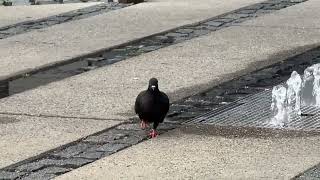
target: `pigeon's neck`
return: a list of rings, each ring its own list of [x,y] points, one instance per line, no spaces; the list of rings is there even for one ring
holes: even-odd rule
[[[160,92],[159,89],[155,89],[153,90],[149,88],[148,87],[148,92],[150,92],[152,94],[158,94]]]

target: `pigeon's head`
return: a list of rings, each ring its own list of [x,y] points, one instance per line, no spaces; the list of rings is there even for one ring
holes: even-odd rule
[[[159,90],[158,87],[158,80],[156,78],[152,78],[149,80],[149,84],[148,89],[154,91],[158,91]]]

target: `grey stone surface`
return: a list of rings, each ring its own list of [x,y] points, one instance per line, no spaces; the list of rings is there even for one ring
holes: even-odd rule
[[[295,178],[295,180],[319,180],[319,178],[312,177],[308,176],[302,176],[298,178]]]
[[[140,131],[141,129],[141,128],[139,124],[140,123],[130,124],[132,123],[128,124],[127,123],[120,125],[116,127],[116,129],[125,130],[131,130]]]
[[[82,143],[78,143],[74,145],[66,148],[66,149],[63,150],[53,154],[55,156],[66,158],[69,158],[81,153],[82,151],[83,153],[86,149],[91,148],[95,145],[93,145]]]
[[[180,130],[178,129],[162,135],[157,138],[137,145],[102,159],[58,177],[57,180],[68,179],[100,179],[107,176],[117,179],[146,179],[153,178],[156,173],[158,179],[232,179],[236,178],[241,179],[290,179],[300,172],[320,161],[320,154],[319,149],[320,145],[319,136],[308,136],[281,138],[270,138],[249,133],[239,134],[239,137],[228,137],[229,131],[224,132],[210,127],[207,131],[216,135],[210,135],[200,129],[188,130],[187,127]],[[143,169],[143,171],[137,171],[137,169]]]
[[[101,152],[114,153],[124,148],[129,146],[129,144],[120,144],[108,143],[104,145],[103,145],[100,147],[96,149],[96,151]]]
[[[203,23],[208,25],[211,26],[218,27],[224,24],[224,22],[216,21],[210,21],[205,23]]]
[[[46,174],[60,174],[73,170],[70,168],[56,167],[52,166],[54,167],[48,167],[42,170],[38,171],[39,172]]]
[[[57,24],[64,23],[71,20],[77,20],[89,17],[95,15],[107,12],[112,10],[112,7],[118,6],[120,8],[129,6],[117,3],[102,3],[97,5],[95,4],[89,7],[86,7],[83,9],[76,10],[64,13],[57,15],[44,18],[42,18],[32,21],[23,22],[4,27],[2,29],[0,26],[0,32],[3,33],[7,33],[0,38],[6,38],[19,34],[28,32],[32,30],[40,29]]]
[[[217,15],[237,9],[244,6],[263,1],[264,0],[249,0],[245,1],[239,0],[231,0],[227,2],[221,0],[215,1],[200,0],[196,2],[191,0],[178,0],[178,1],[148,2],[110,12],[68,23],[64,23],[39,30],[4,39],[0,43],[0,53],[2,56],[0,66],[0,79],[29,70],[64,61],[71,58],[80,56],[91,52],[125,43],[129,41],[172,29],[184,25],[201,21]],[[121,34],[121,36],[106,36],[106,34]],[[24,66],[16,66],[16,64],[20,64],[23,62]],[[126,27],[119,32],[121,26]],[[170,13],[170,19],[167,18]]]
[[[28,158],[32,157],[49,150],[82,138],[96,132],[110,127],[116,125],[120,121],[107,121],[69,118],[47,117],[16,116],[8,115],[1,115],[0,120],[0,168],[1,168]],[[1,119],[4,119],[6,123],[1,123]]]
[[[270,28],[248,27],[231,27],[211,34],[205,37],[200,37],[180,44],[154,51],[108,67],[98,69],[94,71],[58,82],[52,83],[27,92],[22,93],[0,100],[0,107],[3,112],[28,113],[35,114],[58,115],[93,118],[101,118],[105,117],[126,119],[129,115],[121,114],[132,109],[132,104],[137,93],[145,88],[145,83],[150,76],[156,76],[163,82],[162,89],[166,92],[173,93],[182,88],[191,88],[194,86],[214,81],[218,82],[225,78],[226,74],[238,72],[244,68],[255,68],[263,66],[250,66],[251,63],[261,63],[267,65],[296,54],[312,47],[308,45],[317,44],[318,30],[313,30]],[[186,76],[188,80],[173,82],[171,78],[179,79]],[[280,54],[277,58],[273,58],[273,54]],[[29,102],[29,106],[23,106],[24,102]],[[146,72],[144,75],[135,72]],[[153,67],[161,68],[159,69],[149,69]],[[106,76],[106,74],[114,74],[111,76]],[[192,69],[188,65],[193,64]],[[196,82],[194,79],[202,79]],[[224,67],[222,70],[217,67]],[[166,75],[170,72],[170,76]],[[178,96],[170,96],[175,98]]]
[[[51,174],[47,174],[40,172],[35,172],[37,173],[32,173],[31,175],[21,178],[23,180],[48,180],[53,178],[57,175]]]
[[[254,20],[250,20],[241,24],[244,26],[253,26],[272,27],[277,26],[275,27],[290,28],[300,28],[304,29],[309,28],[320,28],[320,21],[318,17],[320,16],[320,11],[319,13],[318,8],[320,5],[320,1],[316,0],[311,0],[304,2],[303,5],[297,5],[289,7],[273,13],[265,17],[258,18]]]
[[[83,140],[86,142],[102,143],[106,143],[113,142],[117,140],[121,139],[128,136],[128,133],[124,133],[111,131],[112,132],[107,132],[99,135],[91,136]]]
[[[65,167],[68,168],[73,167],[78,167],[91,162],[94,160],[92,160],[81,158],[69,158],[67,159],[61,159],[57,160],[53,159],[43,159],[37,162],[33,162],[33,163],[22,165],[24,166],[20,166],[16,169],[23,171],[34,171],[44,167],[51,166]]]
[[[21,23],[19,22],[34,20],[54,15],[74,10],[86,7],[95,5],[100,3],[76,3],[74,4],[66,4],[62,6],[60,5],[52,5],[30,6],[20,6],[6,7],[0,6],[0,10],[1,14],[0,19],[0,27],[7,26],[12,24]]]
[[[191,29],[180,29],[175,32],[187,34],[190,33],[191,33],[195,30]]]
[[[125,144],[136,144],[143,141],[143,140],[147,138],[147,132],[144,132],[143,135],[132,134],[132,135],[119,139],[114,141],[114,143]],[[143,132],[142,130],[141,132]]]
[[[92,159],[96,160],[101,158],[106,153],[102,152],[96,152],[90,151],[92,152],[84,152],[78,155],[77,155],[73,157],[78,157],[88,159]]]
[[[171,37],[184,37],[189,36],[187,34],[179,33],[167,33],[166,36]]]
[[[251,15],[245,14],[239,14],[233,13],[235,14],[226,15],[224,18],[232,19],[245,18],[249,17]]]
[[[303,180],[312,179],[310,180],[316,179],[320,179],[320,166],[318,163],[318,165],[306,171],[301,175],[294,180]]]
[[[49,159],[44,159],[46,160],[41,160],[39,161],[26,164],[24,164],[15,168],[15,170],[21,171],[24,172],[30,172],[38,170],[46,166],[50,166],[50,165],[54,164],[55,160]]]
[[[233,19],[229,18],[218,18],[220,19],[215,19],[215,21],[220,22],[228,23],[233,21]]]
[[[19,177],[25,173],[19,172],[13,172],[5,171],[1,171],[0,174],[0,179],[15,179]]]
[[[139,61],[143,61],[143,63],[147,62],[147,63],[153,60],[157,61],[152,63],[156,63],[168,65],[169,63],[170,67],[173,64],[173,71],[167,69],[166,73],[170,72],[171,74],[172,72],[170,79],[167,79],[166,83],[163,84],[167,84],[164,89],[167,88],[173,90],[171,91],[176,91],[180,89],[182,87],[186,87],[194,85],[198,85],[198,83],[206,83],[213,80],[220,81],[221,79],[216,80],[218,79],[212,78],[213,77],[219,75],[221,75],[221,71],[216,74],[212,74],[212,72],[217,71],[219,71],[219,69],[209,69],[209,71],[205,71],[208,70],[204,68],[211,67],[213,63],[209,60],[208,64],[204,64],[207,62],[203,61],[204,57],[215,57],[215,58],[212,59],[221,59],[214,56],[206,54],[203,56],[204,52],[200,52],[199,62],[200,67],[191,70],[198,72],[199,70],[200,76],[198,77],[194,77],[195,74],[197,75],[197,73],[193,72],[191,73],[196,73],[194,74],[189,74],[185,75],[181,74],[175,74],[179,81],[179,77],[192,77],[189,82],[189,80],[188,79],[186,84],[183,84],[184,82],[177,81],[170,85],[171,77],[173,79],[172,74],[182,71],[183,64],[188,64],[188,58],[185,58],[185,56],[190,56],[190,62],[192,59],[192,62],[196,62],[197,60],[195,56],[195,54],[199,55],[197,52],[192,51],[193,48],[197,51],[199,51],[199,49],[203,50],[203,48],[199,48],[198,46],[192,47],[196,44],[205,44],[204,47],[205,45],[208,49],[204,51],[207,53],[212,51],[212,49],[207,47],[208,45],[211,46],[218,46],[218,47],[225,44],[229,47],[230,43],[231,45],[230,49],[235,52],[242,52],[235,56],[240,59],[234,59],[234,55],[227,57],[229,56],[226,55],[231,52],[225,52],[226,54],[223,54],[223,52],[221,49],[217,49],[220,50],[215,52],[216,53],[220,51],[220,55],[226,59],[231,59],[234,61],[230,62],[229,66],[227,65],[226,68],[231,68],[232,73],[232,69],[230,66],[235,67],[236,67],[233,72],[236,72],[240,70],[243,70],[244,67],[240,65],[246,64],[243,66],[246,66],[251,63],[257,61],[257,58],[261,58],[261,56],[267,56],[267,57],[273,54],[279,50],[280,49],[285,48],[283,49],[290,48],[288,49],[294,48],[300,45],[304,45],[309,43],[312,42],[317,42],[317,40],[312,39],[314,40],[307,39],[307,41],[306,42],[304,38],[302,42],[301,43],[302,40],[299,38],[295,39],[297,37],[290,37],[295,35],[296,31],[295,30],[289,31],[291,30],[287,30],[284,32],[280,32],[284,30],[282,29],[278,29],[276,35],[283,39],[279,39],[281,40],[286,39],[286,38],[297,41],[296,40],[298,39],[298,44],[296,41],[295,43],[297,44],[291,44],[291,46],[287,48],[287,43],[283,42],[266,41],[270,43],[262,42],[259,46],[260,48],[248,52],[243,50],[241,51],[241,47],[241,45],[237,44],[238,43],[242,41],[246,42],[243,44],[247,44],[249,43],[243,40],[247,40],[253,38],[253,39],[261,37],[261,33],[270,34],[268,33],[272,31],[269,29],[266,30],[262,29],[256,28],[249,29],[251,28],[229,28],[224,31],[216,34],[212,34],[209,36],[204,38],[200,38],[193,41],[192,40],[192,45],[188,43],[184,43],[183,46],[185,47],[181,47],[181,43],[179,46],[174,46],[166,49],[159,52],[149,53],[148,55],[146,54],[141,57],[138,58],[142,58],[138,60],[137,64],[129,64],[133,61],[120,64],[120,63],[112,67],[108,67],[108,69],[112,68],[116,68],[115,70],[117,70],[115,72],[119,71],[120,68],[118,69],[115,67],[131,66],[135,68],[129,68],[129,70],[125,69],[124,73],[120,73],[121,77],[128,75],[131,77],[128,79],[130,79],[136,76],[136,74],[130,74],[130,72],[134,72],[133,69],[137,70],[136,69],[136,67],[142,68],[139,65]],[[245,37],[241,37],[239,41],[233,42],[226,41],[224,38],[228,37],[233,40],[237,39],[233,37],[238,35],[240,34],[244,34],[249,35]],[[145,86],[142,82],[140,83],[138,88],[130,84],[131,81],[129,80],[129,84],[128,87],[132,88],[130,87],[136,88],[135,91],[137,91],[141,89]],[[201,82],[197,81],[196,84],[192,84],[191,82],[195,83],[195,79],[200,79],[199,77],[208,77],[210,78],[205,80],[201,78]],[[258,51],[262,53],[258,55],[256,56],[258,57],[252,57],[252,52],[256,52]],[[160,59],[160,62],[158,62],[160,56],[156,55],[159,53],[163,56],[165,56],[165,59],[169,59],[169,62],[168,60]],[[303,32],[307,34],[304,37],[308,37],[308,33],[310,33],[314,35],[317,35],[317,33],[310,31],[307,33],[304,30]],[[148,68],[153,67],[148,64],[143,71],[147,72],[149,72],[144,70],[151,70]],[[170,64],[171,62],[172,55],[177,55],[177,56],[173,61],[174,63]],[[121,83],[119,86],[120,90],[127,89],[127,87],[124,87]],[[219,65],[219,61],[214,61],[214,63],[217,67],[221,67],[223,66]],[[233,49],[231,48],[235,48],[232,43],[236,43],[236,48],[240,48],[240,51],[237,49]],[[218,45],[214,44],[210,44],[210,42],[215,42],[215,43],[220,39]],[[230,70],[230,69],[224,69],[223,71],[224,73],[228,72],[229,74]],[[242,56],[238,57],[238,56],[239,54],[243,55],[243,54],[247,54],[249,56],[244,57]],[[102,77],[105,77],[105,71],[107,68],[100,73],[103,73]],[[175,89],[171,89],[171,87],[174,83],[175,85],[173,86],[176,86]],[[289,56],[287,53],[286,55],[280,56],[281,58]],[[87,76],[80,76],[78,77],[85,78],[83,77],[88,78],[88,72]],[[137,79],[147,79],[147,77],[141,77]],[[179,94],[181,98],[181,96],[184,96],[188,93],[182,93],[183,95]],[[123,112],[123,108],[121,111],[115,112],[118,113],[123,113]],[[209,74],[200,74],[204,72],[203,71],[207,72]],[[99,98],[101,98],[101,94],[99,92],[96,94],[99,94]],[[124,93],[122,94],[131,94],[131,93],[122,92]],[[130,107],[126,107],[124,110],[128,110],[129,108]],[[182,83],[182,84],[178,85],[178,87],[176,83]],[[219,48],[225,49],[226,47],[227,46],[223,47]],[[101,78],[98,78],[100,83],[101,82]],[[183,61],[183,63],[178,63],[180,62],[179,60]],[[89,81],[85,81],[83,84],[87,83]],[[107,87],[109,88],[111,86],[104,86],[102,87]],[[48,92],[46,88],[45,90],[46,94]],[[281,43],[282,43],[286,44],[285,45],[284,47]],[[249,41],[250,45],[253,41]],[[242,61],[240,60],[244,59],[247,61]],[[232,64],[233,62],[237,62],[236,64]],[[97,71],[93,73],[99,73],[99,71]],[[91,77],[95,79],[98,77],[94,76],[96,77]],[[77,103],[78,106],[80,104],[84,102],[82,102],[81,103]],[[57,94],[54,94],[55,97],[57,97]],[[271,37],[275,40],[277,38]],[[181,59],[177,58],[179,57],[183,57]],[[132,95],[137,93],[133,92]],[[266,59],[264,59],[260,61],[264,61]],[[76,83],[70,83],[73,85]],[[76,89],[80,89],[77,86]],[[88,109],[86,108],[80,108],[83,109]],[[275,48],[273,46],[276,44]],[[184,50],[189,52],[184,52]],[[65,81],[63,83],[67,82],[69,81]],[[60,83],[56,83],[54,85],[58,84]],[[237,32],[237,31],[241,31],[242,32]],[[135,84],[137,86],[135,81],[134,85]],[[127,98],[130,99],[134,99],[132,98]],[[118,101],[113,101],[116,102],[120,102]],[[107,103],[102,103],[105,104],[109,104]],[[274,29],[272,29],[273,33]],[[88,84],[86,84],[87,88]],[[81,111],[77,111],[77,113],[79,112]],[[89,92],[92,93],[92,91]],[[213,39],[216,38],[218,39]],[[149,55],[151,54],[152,56]],[[160,74],[161,76],[161,71]],[[148,76],[151,74],[147,75]],[[81,84],[83,83],[78,83]],[[29,97],[31,96],[26,96]],[[179,97],[174,97],[177,98]],[[89,101],[92,102],[94,101]]]

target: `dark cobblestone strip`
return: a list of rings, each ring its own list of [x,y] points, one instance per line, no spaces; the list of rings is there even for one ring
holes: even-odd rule
[[[49,179],[70,171],[119,151],[148,139],[147,132],[140,129],[138,121],[132,120],[132,121],[118,125],[100,132],[96,133],[72,143],[63,146],[53,150],[43,153],[43,154],[9,166],[0,170],[0,179]],[[214,109],[221,109],[226,108],[238,100],[252,94],[257,93],[270,88],[287,80],[294,70],[301,74],[305,68],[320,62],[320,46],[302,54],[262,69],[256,71],[222,84],[204,92],[180,100],[171,104],[170,110],[164,124],[159,125],[160,134],[179,127],[182,123],[204,113],[208,112]],[[319,176],[320,170],[320,166],[316,166],[298,177],[301,179],[311,178]]]
[[[3,27],[0,27],[0,39],[8,38],[9,37],[20,34],[28,32],[36,29],[40,29],[59,24],[75,20],[77,20],[85,18],[99,14],[108,12],[114,10],[120,9],[129,6],[129,4],[124,4],[109,2],[111,3],[104,3],[72,11],[57,15],[36,20],[22,22],[16,24]]]
[[[61,64],[56,64],[50,67],[34,70],[26,74],[22,74],[5,80],[3,81],[9,83],[9,91],[0,92],[0,97],[4,97],[43,85],[51,82],[60,80],[75,75],[124,60],[136,56],[166,47],[197,37],[234,25],[238,24],[246,20],[250,19],[269,13],[306,1],[307,0],[296,0],[293,2],[290,0],[269,0],[264,2],[248,6],[207,20],[202,22],[177,28],[172,30],[147,37],[125,44],[112,48],[73,59],[67,60]]]
[[[9,166],[2,169],[0,169],[0,179],[28,179],[32,180],[37,179],[51,179],[57,176],[68,172],[92,162],[120,151],[124,149],[148,139],[148,131],[141,130],[139,123],[131,121],[133,122],[127,122],[94,134],[72,143],[63,146],[54,150],[49,151],[38,156]],[[160,134],[173,129],[178,125],[167,123],[163,123],[159,129]]]
[[[320,178],[320,163],[315,166],[296,176],[297,177],[292,178],[292,180],[319,180]]]

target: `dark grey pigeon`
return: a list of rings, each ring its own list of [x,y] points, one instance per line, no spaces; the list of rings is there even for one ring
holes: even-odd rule
[[[151,78],[149,81],[148,89],[144,91],[140,92],[136,99],[135,104],[135,111],[138,115],[141,121],[141,128],[144,129],[149,123],[153,123],[153,128],[150,133],[150,136],[153,138],[157,136],[156,128],[158,127],[159,123],[162,123],[169,109],[169,99],[167,95],[159,90],[158,85],[158,80],[155,78]]]

